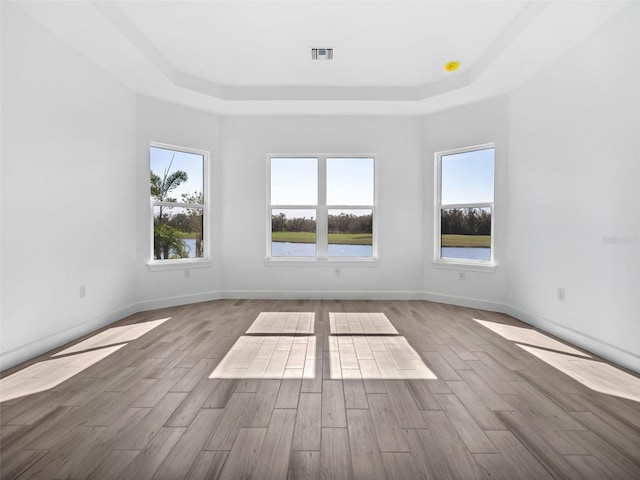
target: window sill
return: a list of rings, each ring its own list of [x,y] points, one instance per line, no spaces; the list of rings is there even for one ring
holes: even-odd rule
[[[213,265],[210,259],[193,259],[183,260],[175,259],[177,260],[153,261],[147,263],[149,271],[159,271],[176,270],[188,268],[190,269],[195,268],[209,268]]]
[[[294,259],[286,258],[267,258],[264,262],[266,267],[319,267],[379,267],[380,260],[376,258],[365,258],[335,259],[298,258]]]
[[[438,269],[456,270],[471,271],[489,273],[494,273],[497,267],[497,263],[464,262],[452,261],[448,261],[434,260],[432,263],[432,267]]]

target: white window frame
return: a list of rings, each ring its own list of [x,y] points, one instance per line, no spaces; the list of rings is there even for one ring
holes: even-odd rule
[[[365,265],[378,263],[378,221],[377,208],[378,158],[377,154],[350,153],[314,154],[307,153],[303,154],[274,154],[267,154],[266,169],[266,254],[265,261],[267,265],[285,264],[298,265],[321,264],[329,264],[336,266],[354,264]],[[373,159],[374,166],[373,205],[327,205],[326,201],[327,183],[327,159],[334,158],[355,159],[362,158]],[[271,158],[317,159],[318,205],[285,205],[271,204]],[[316,209],[316,257],[275,257],[271,255],[271,236],[272,220],[271,213],[273,209],[300,210]],[[372,257],[328,257],[328,212],[335,209],[354,210],[363,209],[372,210]]]
[[[495,143],[487,143],[467,147],[452,149],[435,153],[435,171],[434,234],[434,258],[433,263],[436,268],[446,268],[481,271],[494,271],[496,266],[495,257],[495,221],[496,217],[495,204],[496,178],[496,168]],[[494,148],[494,202],[486,202],[451,204],[442,204],[442,158],[454,154],[466,153]],[[443,209],[480,208],[491,208],[491,257],[489,261],[481,260],[441,258],[441,210]]]
[[[194,148],[156,142],[150,142],[147,152],[148,156],[148,166],[147,171],[150,171],[150,155],[151,147],[199,155],[203,156],[203,194],[204,204],[199,204],[176,202],[161,202],[153,200],[149,194],[149,259],[148,266],[151,271],[177,269],[188,267],[190,268],[207,267],[211,266],[211,259],[210,254],[211,250],[210,227],[210,193],[209,184],[210,152]],[[166,259],[158,260],[154,258],[154,206],[180,207],[185,208],[202,208],[203,212],[203,257],[199,258]],[[149,183],[147,179],[147,192]]]

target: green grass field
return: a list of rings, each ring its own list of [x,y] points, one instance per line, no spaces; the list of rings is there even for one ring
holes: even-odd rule
[[[328,243],[331,244],[356,245],[372,245],[372,234],[328,234]]]
[[[487,248],[491,246],[491,239],[490,235],[466,235],[446,234],[442,236],[442,247],[483,247]],[[316,234],[311,232],[272,232],[272,241],[277,242],[304,243],[316,243]],[[334,244],[357,245],[372,245],[372,234],[329,234],[329,243]]]
[[[329,244],[360,245],[372,245],[372,234],[329,234]],[[316,234],[309,232],[272,232],[272,241],[277,242],[304,243],[316,243]]]
[[[304,243],[316,243],[316,234],[311,232],[272,232],[272,241],[277,242]]]
[[[442,247],[484,247],[489,248],[491,245],[491,235],[467,235],[447,234],[442,235],[441,243]]]

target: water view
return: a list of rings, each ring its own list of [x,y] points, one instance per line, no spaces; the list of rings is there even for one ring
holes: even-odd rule
[[[316,247],[315,243],[272,242],[271,253],[272,257],[316,257]],[[358,245],[328,244],[328,253],[329,257],[373,257],[373,247],[370,245]]]
[[[189,256],[185,258],[196,258],[196,240],[187,238],[188,239],[183,239],[188,255]]]
[[[274,257],[316,257],[316,245],[311,243],[276,242],[272,242],[271,247],[271,255]],[[491,249],[479,247],[474,248],[454,247],[442,247],[442,258],[449,259],[459,259],[483,261],[491,261]],[[373,257],[373,247],[370,245],[356,245],[330,244],[328,247],[328,257]]]
[[[463,259],[467,260],[490,261],[491,259],[491,249],[482,247],[441,247],[441,256],[445,259]]]

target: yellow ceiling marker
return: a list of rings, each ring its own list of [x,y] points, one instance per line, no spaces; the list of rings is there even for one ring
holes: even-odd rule
[[[451,61],[446,64],[444,68],[445,68],[446,71],[451,72],[452,72],[458,69],[460,64],[459,63],[458,61]]]

